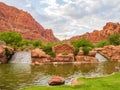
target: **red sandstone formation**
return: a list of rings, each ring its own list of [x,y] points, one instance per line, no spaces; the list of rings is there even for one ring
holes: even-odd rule
[[[65,79],[63,77],[57,76],[53,76],[49,82],[48,83],[48,84],[53,86],[54,85],[60,85],[65,83]]]
[[[55,52],[57,54],[62,54],[66,52],[67,54],[72,53],[74,53],[75,49],[72,45],[66,44],[62,44],[58,45],[52,47],[53,52]]]
[[[55,42],[59,41],[53,34],[52,30],[45,29],[37,22],[35,20],[30,14],[22,10],[20,10],[14,7],[10,6],[7,5],[1,2],[0,3],[0,32],[9,31],[14,31],[18,32],[22,34],[23,38],[27,39],[40,40],[47,42]]]
[[[104,46],[103,48],[99,48],[95,49],[95,50],[104,56],[110,61],[116,61],[120,62],[120,46],[115,46],[112,45],[108,46]]]
[[[33,64],[37,64],[51,62],[47,59],[49,58],[49,54],[48,56],[42,49],[37,48],[31,51],[32,63]]]
[[[109,36],[115,33],[120,33],[120,24],[119,23],[115,23],[110,22],[106,23],[106,24],[103,28],[103,30],[98,31],[100,30],[94,30],[93,32],[89,33],[88,32],[82,35],[73,37],[72,38],[67,41],[70,41],[77,40],[83,37],[84,37],[93,42],[94,43],[96,43],[101,40],[104,40]]]
[[[98,63],[98,60],[95,56],[97,52],[95,51],[89,51],[89,54],[86,56],[84,55],[82,50],[79,50],[77,57],[76,55],[76,60],[77,62],[86,63]]]
[[[6,46],[0,45],[0,63],[7,63],[8,62],[8,58],[9,60],[10,58],[14,52],[14,49],[10,47]],[[9,55],[8,53],[9,51]]]

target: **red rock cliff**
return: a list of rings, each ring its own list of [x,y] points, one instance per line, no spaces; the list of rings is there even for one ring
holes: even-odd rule
[[[102,28],[104,29],[99,31],[97,30],[92,31],[94,32],[88,33],[88,32],[82,35],[73,37],[67,41],[77,40],[83,37],[84,37],[93,42],[93,43],[97,43],[98,41],[103,40],[107,38],[109,38],[107,37],[115,33],[120,33],[120,24],[119,23],[115,23],[110,22],[106,23],[106,25]]]
[[[0,2],[0,32],[9,31],[14,31],[18,32],[22,34],[23,38],[28,39],[38,40],[40,39],[46,42],[55,42],[59,41],[53,34],[52,30],[49,32],[48,32],[37,22],[35,20],[29,13],[25,12],[22,10],[20,10],[14,7],[6,5],[6,4]],[[46,34],[44,37],[43,33]],[[50,37],[47,37],[48,36]]]

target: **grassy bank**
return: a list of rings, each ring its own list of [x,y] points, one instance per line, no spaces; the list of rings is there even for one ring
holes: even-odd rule
[[[65,85],[61,86],[35,86],[22,89],[20,90],[120,90],[120,72],[118,73],[117,73],[113,75],[105,77],[95,78],[89,79],[83,78],[79,78],[78,81],[81,81],[85,83],[83,85],[73,86],[69,86]]]

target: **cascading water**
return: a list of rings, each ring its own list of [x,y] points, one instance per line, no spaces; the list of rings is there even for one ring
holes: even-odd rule
[[[24,63],[31,64],[31,52],[23,51],[19,51],[21,52],[17,52],[14,54],[9,62],[12,63]]]
[[[95,57],[99,60],[99,62],[107,61],[107,58],[106,58],[102,55],[99,53],[97,53]]]

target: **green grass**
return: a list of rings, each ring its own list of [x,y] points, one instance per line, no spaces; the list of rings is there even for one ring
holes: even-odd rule
[[[95,78],[88,79],[84,78],[79,78],[78,81],[81,81],[85,83],[83,85],[73,86],[68,85],[67,87],[67,85],[57,86],[35,86],[22,89],[20,90],[120,90],[120,72],[118,73],[117,73],[113,75],[105,77]]]

